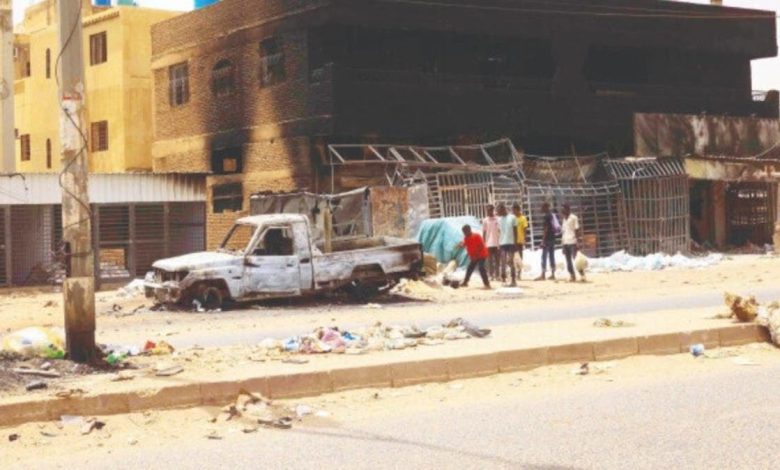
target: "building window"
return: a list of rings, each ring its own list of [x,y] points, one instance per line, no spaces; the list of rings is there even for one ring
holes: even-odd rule
[[[241,147],[232,147],[234,148],[221,149],[212,151],[212,155],[211,168],[213,173],[218,174],[224,174],[239,173],[242,171],[243,151]]]
[[[46,142],[46,163],[47,169],[51,169],[52,167],[52,148],[51,139],[47,139]]]
[[[284,54],[281,46],[279,42],[276,38],[269,38],[261,42],[259,51],[260,59],[260,68],[259,77],[261,86],[269,86],[284,81],[285,77],[285,67]]]
[[[20,136],[21,154],[21,161],[31,161],[31,151],[30,134],[24,134]]]
[[[217,97],[221,97],[228,96],[234,93],[235,87],[235,77],[233,64],[228,60],[220,60],[214,67],[212,71],[212,92]]]
[[[90,65],[98,65],[107,62],[107,36],[105,31],[97,34],[90,35]]]
[[[23,78],[27,78],[31,76],[31,65],[30,61],[27,61],[24,67],[23,72]]]
[[[108,122],[106,121],[99,121],[91,124],[91,134],[92,152],[105,151],[109,149]]]
[[[214,213],[233,212],[237,212],[241,210],[243,206],[243,189],[241,183],[231,183],[212,187],[212,205]]]
[[[51,78],[51,53],[50,49],[46,49],[45,56],[45,74],[47,79]]]
[[[185,104],[189,101],[189,78],[188,63],[179,63],[181,64],[172,65],[169,69],[169,80],[170,90],[169,88],[170,102],[170,106],[179,106]]]

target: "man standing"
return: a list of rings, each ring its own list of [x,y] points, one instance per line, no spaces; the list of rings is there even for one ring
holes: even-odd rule
[[[517,277],[519,281],[522,277],[522,262],[526,237],[526,231],[528,227],[528,221],[525,215],[522,214],[520,205],[516,203],[513,206],[513,211],[516,221],[516,252],[519,256],[521,262],[519,267],[517,269]]]
[[[555,238],[556,234],[553,222],[553,215],[550,209],[550,204],[546,202],[542,204],[543,220],[543,233],[541,245],[542,251],[542,271],[540,276],[535,280],[540,281],[546,279],[546,269],[548,258],[550,263],[551,271],[550,279],[555,281]]]
[[[506,283],[506,268],[509,264],[511,275],[511,282],[510,287],[516,287],[516,271],[513,258],[515,252],[517,231],[516,230],[516,220],[514,215],[508,213],[506,206],[504,204],[500,204],[498,209],[500,238],[499,242],[500,246],[500,273],[502,282]]]
[[[487,216],[482,221],[483,232],[482,236],[488,251],[487,268],[492,280],[497,280],[499,271],[499,220],[495,213],[494,205],[487,205]]]
[[[561,224],[561,232],[562,236],[563,252],[566,259],[567,269],[570,275],[570,282],[576,282],[576,277],[573,263],[573,259],[576,258],[579,239],[580,225],[577,216],[571,213],[570,205],[565,203],[562,207],[562,212],[563,220]]]
[[[488,250],[482,238],[479,234],[473,233],[469,225],[463,225],[462,230],[464,238],[460,245],[466,248],[470,261],[467,270],[463,285],[463,287],[467,287],[472,274],[475,268],[478,267],[485,289],[491,289],[490,283],[485,266],[485,262],[488,256]]]

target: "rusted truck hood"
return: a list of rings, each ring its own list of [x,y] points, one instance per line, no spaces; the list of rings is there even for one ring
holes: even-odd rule
[[[241,257],[227,253],[213,252],[200,252],[159,260],[152,264],[154,268],[171,272],[186,271],[192,271],[212,268],[217,267],[226,267],[235,264],[239,264],[243,261]]]

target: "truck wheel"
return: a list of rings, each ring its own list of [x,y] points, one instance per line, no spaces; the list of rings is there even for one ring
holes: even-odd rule
[[[356,301],[363,302],[367,301],[377,296],[380,290],[378,285],[372,284],[366,284],[355,281],[348,287],[347,291],[351,298]]]
[[[212,286],[207,286],[201,293],[198,300],[201,304],[203,309],[208,310],[206,311],[220,309],[223,307],[224,301],[222,293],[220,289],[216,287]]]

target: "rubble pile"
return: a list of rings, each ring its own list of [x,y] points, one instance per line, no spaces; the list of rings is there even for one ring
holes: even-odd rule
[[[349,331],[334,327],[320,327],[305,335],[289,337],[282,340],[268,338],[259,343],[259,347],[267,356],[278,356],[286,354],[321,354],[326,353],[349,354],[362,354],[372,351],[400,350],[424,345],[429,346],[442,344],[446,341],[465,339],[473,337],[481,338],[490,334],[490,330],[480,328],[461,318],[457,318],[443,325],[421,329],[416,326],[388,326],[378,322],[372,326]]]

